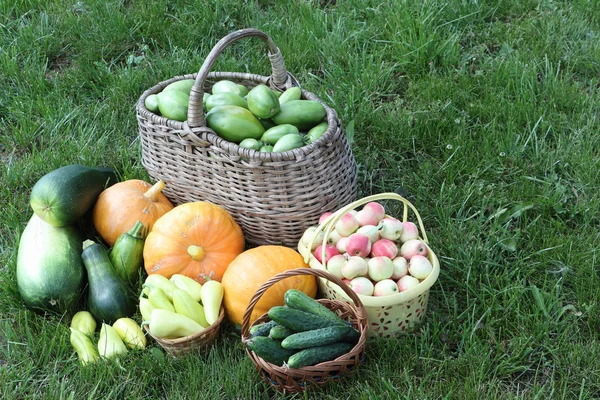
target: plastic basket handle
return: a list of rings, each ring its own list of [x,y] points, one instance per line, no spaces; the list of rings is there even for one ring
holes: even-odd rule
[[[362,302],[354,291],[346,285],[338,278],[326,271],[318,269],[306,268],[298,268],[280,273],[271,278],[262,285],[258,289],[250,300],[246,310],[243,316],[241,332],[242,338],[247,338],[248,336],[250,324],[250,318],[255,306],[266,291],[273,285],[283,279],[299,275],[311,275],[329,280],[341,287],[354,303],[356,310],[356,315],[359,320],[366,320],[367,316]]]
[[[428,240],[421,217],[416,209],[408,200],[397,194],[392,192],[382,193],[365,197],[347,205],[341,208],[335,212],[319,225],[314,232],[310,242],[307,246],[308,249],[312,248],[315,239],[322,230],[324,233],[322,252],[322,262],[323,268],[326,268],[325,245],[326,245],[330,234],[341,217],[350,211],[369,202],[392,199],[390,200],[398,200],[404,204],[403,219],[405,223],[408,219],[408,209],[410,208],[416,216],[423,241],[428,245]],[[307,252],[305,258],[305,262],[308,262],[311,252]]]
[[[203,89],[204,83],[207,77],[218,57],[229,45],[243,38],[252,37],[258,37],[264,41],[268,49],[268,55],[272,66],[271,82],[273,86],[283,88],[288,84],[289,78],[281,52],[272,39],[265,33],[259,30],[252,28],[240,30],[231,33],[219,40],[206,58],[197,76],[190,93],[187,122],[190,128],[204,126],[205,122],[203,110],[203,97],[204,93]]]

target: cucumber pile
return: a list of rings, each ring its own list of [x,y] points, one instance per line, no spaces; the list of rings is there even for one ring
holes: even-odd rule
[[[270,321],[252,326],[249,331],[250,336],[245,343],[248,348],[269,363],[290,368],[299,368],[315,365],[322,362],[333,360],[349,352],[357,344],[361,334],[348,322],[344,320],[332,311],[304,293],[295,289],[289,289],[284,296],[285,306],[273,306],[268,313]]]
[[[270,89],[265,84],[260,84],[249,90],[244,86],[228,80],[222,80],[214,83],[210,93],[204,93],[203,103],[207,125],[225,140],[236,143],[242,147],[262,152],[280,152],[292,150],[314,142],[327,130],[328,124],[324,119],[327,111],[320,102],[301,98],[301,88],[293,87],[281,92]],[[148,96],[145,100],[145,104],[149,111],[162,115],[168,118],[183,122],[187,119],[189,96],[194,80],[188,79],[174,82],[166,86],[162,92]]]

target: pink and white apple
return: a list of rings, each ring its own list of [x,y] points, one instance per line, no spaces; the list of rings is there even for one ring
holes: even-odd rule
[[[399,239],[401,237],[403,230],[403,223],[399,220],[395,218],[390,217],[386,217],[381,220],[381,228],[379,229],[379,233],[382,238],[394,241]]]
[[[374,292],[374,285],[372,281],[366,277],[360,276],[352,279],[349,284],[350,288],[355,292],[359,294],[368,296],[372,296]]]
[[[335,246],[337,246],[336,247],[340,253],[345,253],[346,251],[346,245],[347,237],[341,237],[337,242]]]
[[[427,256],[428,250],[427,246],[423,241],[416,239],[411,239],[402,244],[400,251],[400,255],[409,261],[412,257],[416,255]]]
[[[342,236],[335,230],[332,230],[329,234],[327,239],[327,243],[331,245],[336,246],[337,243]]]
[[[348,259],[346,255],[340,254],[336,254],[330,258],[326,264],[326,268],[328,272],[337,277],[341,279],[344,277],[341,271],[344,264],[346,264]]]
[[[355,219],[359,222],[360,226],[371,225],[377,225],[379,221],[378,220],[376,216],[371,210],[367,209],[362,209],[356,214]]]
[[[419,235],[419,231],[417,225],[412,222],[408,221],[402,222],[403,228],[402,232],[399,238],[400,242],[402,242],[403,243],[413,239],[418,239]]]
[[[346,213],[339,219],[335,225],[335,231],[341,236],[345,236],[345,237],[349,236],[356,231],[359,227],[359,223],[355,217],[351,213]]]
[[[402,292],[406,291],[415,287],[420,283],[418,279],[410,275],[405,275],[397,281],[397,287],[399,292]]]
[[[319,224],[321,224],[334,213],[329,211],[322,214],[319,219]]]
[[[371,254],[372,257],[384,256],[393,259],[396,257],[398,250],[396,243],[390,240],[386,239],[380,239],[372,243]]]
[[[402,256],[398,256],[391,260],[394,266],[394,271],[391,278],[394,280],[397,280],[408,274],[408,264],[407,260],[403,257]]]
[[[372,244],[368,236],[364,234],[360,233],[354,233],[346,238],[345,245],[346,251],[350,256],[354,256],[365,257],[369,255],[371,251]]]
[[[377,202],[369,202],[363,206],[363,210],[366,209],[371,211],[375,216],[377,220],[377,222],[381,221],[385,216],[385,210],[383,206],[379,203]]]
[[[347,257],[347,262],[341,267],[341,272],[344,278],[349,279],[353,279],[359,276],[366,276],[368,272],[368,268],[367,263],[362,257],[355,256]]]
[[[301,238],[301,241],[304,246],[307,247],[311,246],[311,251],[315,250],[317,246],[323,242],[324,235],[323,231],[319,231],[315,238],[316,227],[308,227]],[[312,246],[311,244],[312,241]]]
[[[426,257],[419,255],[415,255],[410,259],[408,267],[409,271],[412,276],[420,280],[427,278],[432,271],[433,267],[430,261]]]
[[[340,254],[336,247],[328,244],[326,245],[325,246],[325,263],[326,263],[334,256]],[[313,254],[317,260],[321,263],[323,263],[323,244],[319,244],[315,250],[314,250]]]
[[[379,229],[374,225],[366,225],[361,227],[355,232],[365,234],[369,237],[371,244],[380,239]]]
[[[374,286],[374,290],[373,295],[376,296],[385,296],[394,294],[398,293],[399,290],[396,282],[391,279],[383,279],[383,280],[376,282]]]
[[[379,256],[368,259],[370,260],[367,262],[368,270],[368,275],[372,280],[377,282],[382,280],[391,278],[393,274],[394,270],[394,266],[390,258],[383,256]]]

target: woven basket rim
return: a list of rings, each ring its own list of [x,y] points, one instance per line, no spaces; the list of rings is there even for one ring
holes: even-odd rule
[[[241,147],[220,137],[205,124],[198,128],[191,128],[184,122],[177,121],[160,116],[148,110],[145,104],[145,100],[149,95],[161,92],[167,85],[176,81],[187,79],[196,79],[198,73],[176,76],[160,82],[143,92],[136,104],[136,113],[158,125],[167,126],[173,130],[182,132],[189,130],[197,134],[202,139],[217,147],[227,149],[229,153],[236,154],[251,160],[268,161],[290,161],[304,158],[331,142],[334,136],[342,127],[336,111],[314,93],[301,88],[303,98],[319,101],[324,107],[326,112],[327,130],[315,141],[296,149],[282,152],[262,152]],[[244,80],[258,83],[268,83],[270,77],[254,74],[245,74],[243,79],[236,77],[239,73],[233,72],[212,72],[208,74],[208,79],[228,79],[234,81]]]

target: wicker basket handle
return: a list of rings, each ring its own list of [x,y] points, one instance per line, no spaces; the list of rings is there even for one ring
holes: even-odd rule
[[[299,268],[280,273],[271,278],[262,285],[258,289],[250,300],[247,308],[243,316],[241,331],[242,338],[244,339],[248,337],[250,325],[250,318],[255,306],[266,291],[274,284],[286,278],[301,275],[311,275],[327,279],[341,287],[354,303],[356,310],[356,315],[359,320],[363,320],[367,318],[367,314],[362,302],[354,291],[345,284],[338,278],[325,270],[307,268]]]
[[[390,200],[398,200],[404,204],[403,217],[403,222],[408,221],[408,209],[410,208],[416,216],[423,241],[428,245],[428,240],[421,217],[416,209],[408,200],[397,194],[392,192],[386,192],[365,197],[347,205],[341,208],[328,217],[325,221],[318,226],[313,234],[311,241],[307,246],[310,250],[313,244],[314,240],[322,230],[324,233],[322,252],[323,268],[326,268],[325,245],[327,242],[330,234],[341,217],[350,211],[369,202],[392,199]],[[305,257],[305,262],[309,262],[310,254],[308,251]]]
[[[285,88],[291,85],[291,79],[286,69],[282,54],[272,39],[265,33],[259,30],[252,28],[240,30],[231,33],[219,40],[206,58],[197,76],[190,93],[187,122],[190,128],[200,127],[205,125],[203,109],[203,97],[204,93],[203,89],[204,83],[207,77],[218,57],[229,45],[243,38],[250,37],[258,37],[264,41],[268,49],[268,55],[272,66],[271,83],[274,87]]]

